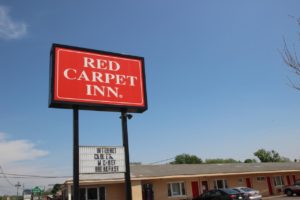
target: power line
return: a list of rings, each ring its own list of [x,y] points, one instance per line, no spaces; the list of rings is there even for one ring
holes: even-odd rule
[[[11,186],[15,187],[15,184],[11,183],[10,181],[4,172],[2,167],[0,166],[1,173],[0,174],[2,174],[4,178]]]
[[[69,178],[73,176],[50,176],[36,175],[20,174],[4,173],[2,173],[4,172],[0,173],[1,174],[9,176],[9,178],[47,178],[45,179],[50,178],[48,179],[53,178]]]
[[[162,163],[168,161],[176,159],[174,158],[176,157],[171,157],[173,158],[170,158],[158,161],[150,163],[148,164],[151,165]]]
[[[6,180],[11,186],[15,186],[15,184],[11,183],[9,179],[8,180],[8,176],[10,178],[44,178],[48,179],[53,178],[69,178],[73,176],[51,176],[35,175],[21,174],[9,173],[5,173],[2,167],[0,165],[0,172],[1,170],[0,175],[1,173]]]
[[[10,191],[8,190],[12,188],[12,187],[5,184],[2,184],[0,183],[1,192],[3,192],[4,188],[6,191]]]

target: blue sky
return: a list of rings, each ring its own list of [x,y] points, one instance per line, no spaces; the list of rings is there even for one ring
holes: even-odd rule
[[[174,157],[178,154],[185,153],[193,154],[203,159],[210,158],[234,158],[242,161],[248,158],[255,158],[253,154],[259,148],[277,151],[283,156],[300,159],[299,149],[300,131],[299,123],[300,107],[300,92],[292,88],[289,81],[299,79],[284,64],[280,55],[285,39],[290,47],[299,51],[299,27],[295,19],[299,17],[300,1],[294,0],[210,1],[117,1],[33,1],[0,0],[0,92],[0,165],[6,173],[31,174],[61,176],[72,175],[72,111],[67,109],[48,109],[49,77],[49,54],[52,43],[58,43],[101,50],[140,56],[145,57],[145,63],[149,109],[144,114],[134,114],[128,125],[129,130],[130,160],[134,162],[150,163]],[[122,144],[120,113],[80,111],[80,145],[118,146]],[[12,183],[19,181],[27,187],[38,185],[44,186],[64,180],[24,179],[19,180],[11,178]],[[1,193],[15,193],[15,189],[0,177]]]

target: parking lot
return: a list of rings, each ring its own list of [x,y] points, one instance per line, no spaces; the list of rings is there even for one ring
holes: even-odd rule
[[[282,196],[278,196],[266,197],[262,199],[264,200],[300,200],[300,196],[297,196],[289,197],[285,195],[280,195]]]

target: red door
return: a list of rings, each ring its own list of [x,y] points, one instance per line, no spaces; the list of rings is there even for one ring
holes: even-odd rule
[[[286,176],[287,182],[288,183],[286,184],[291,185],[291,183],[289,175]]]
[[[271,181],[270,177],[267,177],[267,180],[269,192],[270,195],[273,195],[273,193]]]
[[[296,181],[296,178],[294,174],[292,177],[293,177],[293,183],[297,182]]]
[[[250,178],[246,178],[246,186],[250,188],[252,187],[251,181]]]
[[[199,195],[199,188],[198,181],[192,181],[191,185],[192,183],[192,190],[193,198],[200,196]]]

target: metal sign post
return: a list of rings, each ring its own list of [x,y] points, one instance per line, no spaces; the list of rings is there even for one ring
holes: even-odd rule
[[[73,109],[73,196],[74,200],[79,200],[79,131],[78,108],[75,106]]]
[[[122,129],[123,143],[125,154],[125,182],[126,196],[126,200],[132,200],[131,179],[130,176],[130,167],[129,154],[128,135],[127,122],[127,118],[130,119],[132,118],[132,115],[128,114],[124,111],[121,112],[122,125]]]

